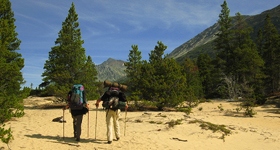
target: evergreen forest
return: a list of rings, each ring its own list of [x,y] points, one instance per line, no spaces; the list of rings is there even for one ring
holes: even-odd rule
[[[141,51],[138,50],[138,45],[131,45],[125,65],[126,79],[119,83],[128,85],[127,99],[129,100],[131,109],[139,109],[146,106],[153,106],[162,111],[166,106],[178,109],[190,109],[209,99],[220,98],[232,100],[236,100],[241,97],[246,107],[251,109],[255,106],[264,104],[267,97],[278,93],[280,89],[280,36],[269,15],[262,19],[266,22],[259,30],[256,39],[252,39],[250,35],[254,31],[246,22],[243,15],[236,13],[234,17],[230,16],[230,11],[225,0],[221,6],[218,23],[220,27],[213,45],[209,45],[217,52],[214,57],[207,54],[202,53],[195,59],[185,58],[182,63],[172,58],[168,58],[168,54],[164,55],[167,47],[163,42],[157,41],[154,49],[150,51],[148,60],[142,60]],[[20,87],[25,83],[21,71],[24,66],[24,59],[19,52],[21,41],[17,37],[14,14],[11,8],[11,2],[8,0],[0,0],[0,103],[0,138],[2,142],[7,143],[13,138],[11,129],[5,127],[5,122],[9,121],[12,117],[22,117],[24,114],[23,99],[32,94],[48,96],[49,95],[56,96],[60,101],[65,103],[67,94],[74,84],[83,84],[87,91],[87,100],[97,99],[103,91],[102,82],[97,80],[97,72],[91,56],[86,56],[85,50],[82,46],[83,42],[81,35],[81,29],[79,28],[78,15],[75,10],[75,6],[73,2],[63,23],[61,29],[58,33],[58,37],[55,41],[55,46],[51,47],[48,58],[44,65],[43,80],[38,89],[34,90],[28,87]]]

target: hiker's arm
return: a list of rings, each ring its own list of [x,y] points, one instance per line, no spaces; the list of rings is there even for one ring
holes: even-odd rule
[[[86,95],[86,91],[84,91],[83,94],[83,100],[85,101],[83,101],[86,107],[89,108],[90,107],[88,103],[87,102]]]
[[[95,104],[97,108],[99,107],[99,103],[102,101],[101,98],[99,98],[96,103],[97,104]]]
[[[64,108],[63,106],[63,110],[64,110],[68,109],[70,104],[69,105],[69,100],[68,103]]]
[[[122,97],[122,99],[125,101],[126,105],[125,110],[127,110],[128,106],[126,96],[123,92]]]
[[[70,91],[67,96],[67,100],[68,102],[66,106],[62,108],[64,109],[62,110],[65,110],[69,108],[70,102]]]
[[[128,106],[127,102],[125,102],[126,104],[125,110],[127,110]]]
[[[69,108],[69,107],[68,103],[64,108],[63,106],[63,110],[65,110]]]

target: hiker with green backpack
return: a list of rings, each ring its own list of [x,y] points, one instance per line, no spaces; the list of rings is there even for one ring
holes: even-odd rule
[[[83,118],[83,115],[87,113],[89,109],[89,104],[87,104],[86,93],[86,92],[83,85],[74,85],[71,91],[70,90],[67,96],[68,103],[66,107],[62,109],[64,110],[68,108],[70,108],[71,113],[73,120],[74,138],[77,140],[75,141],[80,141],[81,130],[81,126]],[[85,104],[85,108],[84,106]]]
[[[121,139],[120,138],[120,129],[119,122],[120,108],[125,108],[126,111],[128,107],[126,97],[124,93],[125,91],[123,90],[121,91],[119,86],[115,87],[114,86],[110,86],[108,90],[97,100],[96,104],[95,104],[97,108],[99,107],[99,103],[102,101],[103,101],[102,106],[106,109],[106,113],[107,133],[107,138],[108,144],[111,144],[113,140],[113,125],[114,127],[115,135],[117,140]]]

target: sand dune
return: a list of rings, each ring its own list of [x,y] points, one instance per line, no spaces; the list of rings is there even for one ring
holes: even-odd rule
[[[51,121],[55,118],[63,116],[63,112],[61,108],[51,109],[41,109],[38,106],[48,103],[51,103],[49,99],[47,100],[40,98],[25,99],[25,116],[6,123],[7,127],[11,127],[13,131],[14,139],[8,146],[0,142],[0,149],[10,149],[14,150],[25,149],[43,150],[58,149],[74,150],[77,149],[111,149],[116,150],[120,149],[143,150],[151,149],[172,150],[182,149],[195,150],[221,150],[219,149],[234,150],[238,149],[241,150],[280,150],[280,114],[272,113],[280,109],[273,106],[267,107],[258,107],[254,109],[258,114],[251,118],[245,117],[241,113],[237,113],[234,109],[237,108],[238,102],[215,101],[208,103],[201,103],[198,107],[193,109],[191,114],[187,115],[182,112],[161,112],[157,111],[127,112],[126,132],[124,137],[124,125],[125,113],[121,112],[120,123],[122,135],[120,141],[115,141],[111,144],[107,144],[106,137],[105,111],[99,108],[97,112],[97,124],[96,141],[95,137],[96,110],[94,105],[95,101],[90,101],[89,122],[89,138],[88,135],[88,114],[84,115],[82,126],[81,142],[76,142],[73,137],[72,119],[69,110],[65,110],[65,137],[63,141],[63,123],[55,122]],[[231,132],[231,134],[223,138],[223,133],[219,131],[215,132],[211,130],[206,130],[201,128],[199,123],[194,123],[190,124],[189,121],[198,120],[212,123],[218,125],[225,125]],[[182,124],[169,127],[166,123],[176,119],[181,120]],[[221,103],[224,110],[223,113],[217,108]],[[201,106],[202,110],[198,110]]]

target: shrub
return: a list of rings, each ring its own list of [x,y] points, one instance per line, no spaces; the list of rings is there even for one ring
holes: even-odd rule
[[[143,121],[139,119],[135,120],[137,123],[142,123]]]
[[[241,103],[241,107],[245,108],[245,110],[244,115],[247,116],[253,117],[253,116],[257,114],[258,113],[254,111],[253,108],[254,107],[258,106],[252,101],[254,100],[251,99],[246,99],[248,100]]]
[[[231,131],[228,129],[227,129],[225,125],[218,125],[208,122],[207,122],[200,120],[196,120],[198,119],[190,121],[189,120],[189,124],[194,123],[200,123],[200,127],[203,129],[208,130],[212,130],[214,132],[221,131],[223,134],[221,138],[222,139],[226,138],[225,137],[225,135],[227,135],[231,134]]]
[[[188,108],[177,108],[178,111],[183,112],[185,112],[188,116],[191,112],[192,108],[190,107],[186,107]]]
[[[218,108],[221,112],[225,110],[224,109],[221,103],[218,107],[217,105]]]
[[[166,118],[168,116],[164,115],[160,115],[162,114],[155,116],[156,117],[161,117]]]
[[[235,109],[237,113],[243,109],[238,107],[236,108]]]
[[[169,121],[171,122],[167,122],[169,128],[176,126],[174,125],[178,125],[182,124],[183,119],[177,119],[176,121],[174,120]]]

